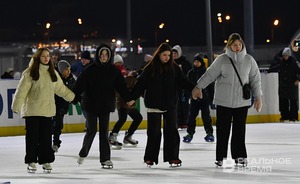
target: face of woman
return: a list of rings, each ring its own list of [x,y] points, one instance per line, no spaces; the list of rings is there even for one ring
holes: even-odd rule
[[[233,42],[230,47],[233,52],[237,52],[236,53],[241,51],[243,46],[242,42],[239,40],[237,40]]]
[[[103,50],[100,55],[99,58],[101,62],[106,63],[108,60],[108,51],[107,50]]]
[[[170,59],[171,51],[165,51],[159,54],[161,55],[159,57],[162,63],[167,63]]]
[[[50,59],[50,53],[48,51],[44,50],[41,55],[40,58],[40,62],[45,65],[47,65],[49,63]]]

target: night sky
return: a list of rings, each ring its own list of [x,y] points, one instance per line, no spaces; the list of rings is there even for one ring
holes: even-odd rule
[[[126,0],[108,0],[104,1],[100,0],[57,0],[41,1],[34,0],[17,2],[6,0],[0,2],[1,11],[0,12],[0,42],[15,42],[42,41],[45,37],[46,30],[45,25],[48,22],[52,23],[49,32],[52,40],[60,40],[65,38],[69,40],[75,40],[82,39],[84,34],[87,39],[109,39],[113,38],[122,39],[126,38]],[[132,24],[132,39],[136,39],[140,38],[145,46],[153,46],[155,43],[155,32],[157,32],[157,37],[158,41],[163,41],[167,37],[172,45],[177,44],[189,46],[198,46],[206,44],[205,11],[205,0],[186,0],[182,1],[178,0],[131,0]],[[279,26],[274,28],[274,39],[276,43],[288,43],[293,35],[300,27],[299,14],[300,4],[300,0],[287,0],[283,1],[265,0],[253,0],[254,18],[254,44],[264,44],[266,39],[271,37],[272,24],[276,18],[280,21]],[[227,38],[233,32],[244,33],[243,0],[211,0],[212,25],[213,41],[214,44],[222,43],[222,40]],[[219,24],[216,16],[218,12],[231,16],[230,21]],[[165,25],[164,29],[158,29],[158,25],[164,21]],[[77,18],[82,18],[84,25],[78,25]]]

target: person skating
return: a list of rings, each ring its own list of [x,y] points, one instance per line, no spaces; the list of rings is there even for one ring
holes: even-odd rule
[[[147,142],[144,157],[144,162],[149,166],[151,166],[158,163],[158,159],[162,134],[161,131],[161,125],[163,121],[163,135],[164,139],[163,148],[163,161],[176,166],[181,166],[182,161],[179,158],[179,152],[180,140],[179,133],[177,129],[176,113],[177,107],[178,93],[181,88],[191,91],[195,85],[188,80],[186,76],[181,69],[175,62],[173,59],[171,47],[166,43],[162,43],[155,52],[152,59],[144,69],[140,76],[137,78],[138,80],[132,91],[134,99],[143,96],[145,105],[147,109],[147,120],[148,125],[147,130]]]
[[[195,133],[196,125],[196,119],[199,113],[199,110],[201,110],[201,117],[203,122],[206,135],[204,138],[206,142],[214,142],[214,137],[213,133],[212,120],[210,113],[209,106],[211,97],[211,90],[210,92],[207,88],[203,90],[203,98],[194,100],[192,97],[190,100],[190,105],[188,118],[187,125],[188,125],[187,130],[187,135],[183,137],[183,142],[187,143],[191,142]],[[193,69],[190,70],[187,75],[190,81],[197,83],[198,79],[205,73],[206,69],[206,67],[204,61],[204,55],[200,53],[197,53],[194,57],[193,65]]]
[[[78,164],[82,164],[84,160],[88,155],[97,131],[97,122],[99,125],[99,140],[100,164],[106,168],[112,168],[113,164],[111,160],[111,151],[108,139],[108,129],[110,117],[110,113],[115,111],[115,92],[118,92],[126,102],[130,101],[130,95],[126,85],[125,80],[119,69],[114,66],[112,62],[113,58],[113,54],[111,49],[108,45],[104,44],[96,48],[95,61],[83,70],[76,80],[73,90],[79,102],[81,101],[82,108],[86,111],[87,123],[87,129],[83,141],[82,147],[79,153]]]

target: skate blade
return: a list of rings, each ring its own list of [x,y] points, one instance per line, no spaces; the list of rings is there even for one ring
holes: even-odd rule
[[[102,168],[105,169],[113,169],[113,165],[102,165]]]
[[[51,173],[52,170],[46,169],[44,169],[43,172],[46,173]]]
[[[123,148],[120,146],[112,146],[111,148],[114,150],[121,150]]]
[[[110,145],[111,149],[116,150],[121,150],[122,148],[122,146],[120,146]]]
[[[32,169],[27,169],[27,172],[33,174],[37,171]]]
[[[181,164],[170,164],[171,169],[172,168],[181,167],[183,165]]]
[[[131,147],[137,147],[137,144],[124,143],[123,146],[124,147],[128,147],[126,148]]]

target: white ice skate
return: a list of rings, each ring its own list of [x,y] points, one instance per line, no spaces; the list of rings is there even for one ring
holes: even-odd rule
[[[83,164],[85,157],[79,157],[77,160],[77,162],[79,165]]]
[[[124,146],[131,146],[136,147],[138,143],[138,141],[132,138],[132,135],[129,136],[127,131],[125,134],[125,136],[123,140]]]
[[[37,169],[35,163],[33,162],[28,164],[27,169],[28,173],[35,173]]]
[[[49,164],[51,163],[47,163],[43,164],[43,167],[42,167],[45,173],[51,173],[52,169],[51,165]]]
[[[103,162],[101,162],[101,164],[102,168],[107,169],[112,169],[113,168],[113,164],[111,160],[107,160]]]
[[[122,143],[120,143],[117,139],[118,133],[114,133],[110,132],[110,135],[108,139],[109,139],[110,146],[115,149],[119,150],[122,149],[122,145],[123,147]]]

